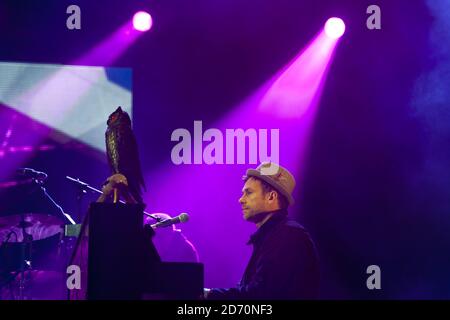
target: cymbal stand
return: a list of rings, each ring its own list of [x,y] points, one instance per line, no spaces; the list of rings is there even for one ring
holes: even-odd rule
[[[31,269],[32,255],[32,243],[33,239],[32,235],[26,232],[27,224],[24,215],[21,215],[21,221],[19,226],[22,230],[23,237],[21,245],[21,258],[20,269],[19,274],[20,272],[19,287],[19,293],[18,300],[24,300],[25,280],[25,275],[26,269]],[[27,256],[27,249],[29,250]]]

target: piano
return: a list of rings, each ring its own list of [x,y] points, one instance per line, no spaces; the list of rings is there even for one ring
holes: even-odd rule
[[[80,288],[68,289],[68,299],[73,300],[142,300],[146,299],[179,300],[196,300],[202,296],[204,284],[204,268],[202,263],[178,263],[162,262],[152,240],[155,231],[149,226],[143,226],[143,206],[139,204],[105,203],[91,203],[89,210],[81,226],[66,227],[66,236],[78,236],[68,265],[77,266],[81,272]]]

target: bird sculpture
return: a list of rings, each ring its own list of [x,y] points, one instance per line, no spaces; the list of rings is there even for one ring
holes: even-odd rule
[[[108,162],[113,174],[121,174],[126,177],[128,184],[128,191],[137,203],[143,203],[142,196],[142,190],[146,188],[141,169],[137,144],[136,139],[131,126],[131,120],[127,112],[123,111],[120,105],[113,113],[109,115],[107,122],[107,129],[105,133],[106,150]],[[114,192],[114,202],[118,202],[118,191]]]

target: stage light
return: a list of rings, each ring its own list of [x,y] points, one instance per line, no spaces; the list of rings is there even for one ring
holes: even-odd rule
[[[133,28],[137,30],[143,32],[150,30],[150,29],[152,25],[152,18],[149,13],[142,11],[138,11],[133,17]]]
[[[324,29],[327,36],[333,39],[337,39],[341,37],[344,34],[345,30],[345,24],[342,19],[334,17],[329,19],[328,19],[325,25]]]

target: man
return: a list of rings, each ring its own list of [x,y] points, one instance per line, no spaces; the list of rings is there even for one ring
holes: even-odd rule
[[[257,230],[250,238],[248,244],[253,245],[253,252],[242,278],[237,287],[228,289],[205,289],[205,299],[284,299],[288,300],[299,299],[314,299],[318,297],[319,269],[315,247],[309,235],[301,225],[287,218],[287,207],[293,203],[292,192],[295,185],[295,181],[291,173],[284,168],[273,163],[263,163],[256,169],[248,169],[244,178],[245,184],[242,190],[243,194],[239,201],[241,205],[244,219],[255,224]]]

